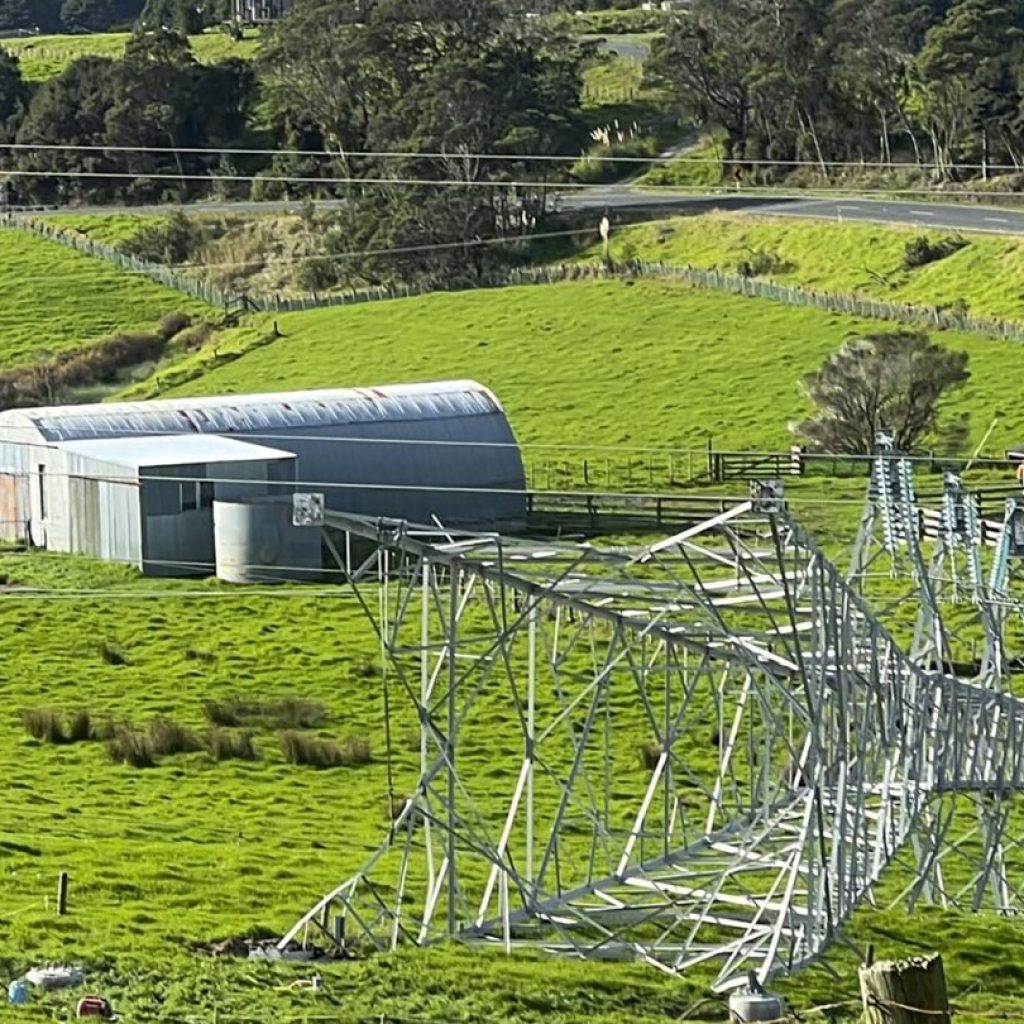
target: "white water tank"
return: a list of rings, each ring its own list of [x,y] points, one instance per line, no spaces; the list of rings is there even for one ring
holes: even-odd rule
[[[320,530],[295,527],[292,522],[292,498],[287,497],[264,497],[233,501],[213,501],[213,512],[217,578],[233,583],[260,583],[288,581],[312,581],[318,578],[322,567]]]

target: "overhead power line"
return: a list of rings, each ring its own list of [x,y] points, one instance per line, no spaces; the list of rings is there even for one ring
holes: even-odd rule
[[[736,192],[727,186],[711,186],[696,184],[643,184],[642,191],[632,182],[609,184],[585,182],[557,182],[529,180],[476,180],[419,178],[286,175],[199,174],[129,172],[35,169],[0,170],[0,176],[23,178],[64,178],[69,179],[192,182],[262,182],[327,185],[373,185],[397,187],[426,187],[476,189],[519,189],[554,192],[602,192],[612,201],[615,195],[624,193],[634,200],[643,198],[645,192],[712,196],[722,193],[795,199],[842,194],[854,197],[876,195],[894,198],[902,196],[936,196],[930,188],[863,187],[826,184],[796,189],[786,185],[749,185]],[[991,189],[966,189],[955,192],[957,198],[1023,197],[1019,191]]]
[[[753,159],[683,152],[646,156],[631,156],[608,154],[557,154],[389,150],[346,150],[267,148],[142,146],[54,143],[13,143],[0,143],[0,149],[19,152],[97,152],[104,153],[233,156],[274,156],[377,159],[382,160],[427,159],[462,161],[572,163],[588,158],[614,164],[703,164],[714,162],[729,167],[781,167],[905,171],[928,170],[971,170],[1020,173],[1024,168],[1019,164],[943,163],[932,162],[896,163],[889,161],[793,159]]]

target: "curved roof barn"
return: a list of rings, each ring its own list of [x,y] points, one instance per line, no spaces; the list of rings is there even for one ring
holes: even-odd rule
[[[525,520],[525,475],[521,454],[502,406],[493,392],[475,381],[463,380],[403,385],[17,409],[0,413],[0,468],[28,470],[37,460],[31,449],[87,439],[206,434],[254,439],[296,455],[298,489],[323,490],[330,508],[372,515],[393,516],[426,523],[436,517],[444,523],[481,526]]]

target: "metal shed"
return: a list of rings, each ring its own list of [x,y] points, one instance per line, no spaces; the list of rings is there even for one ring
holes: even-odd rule
[[[61,441],[49,447],[47,462],[36,467],[36,516],[32,522],[32,541],[51,550],[79,553],[133,565],[150,575],[209,574],[215,566],[213,506],[215,500],[253,499],[264,496],[294,481],[295,457],[291,453],[219,436],[186,435]]]
[[[70,489],[42,507],[46,492],[39,480],[64,469],[62,445],[71,442],[142,438],[203,436],[242,439],[294,456],[294,474],[289,479],[307,490],[323,490],[329,507],[343,511],[476,528],[517,529],[526,519],[525,476],[521,454],[502,406],[491,391],[477,382],[465,380],[422,384],[8,410],[0,414],[0,537],[24,537],[49,546],[50,521],[63,501],[69,518],[77,516]],[[157,455],[171,467],[170,456]]]

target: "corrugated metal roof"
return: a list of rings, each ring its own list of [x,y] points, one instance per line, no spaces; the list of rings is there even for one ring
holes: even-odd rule
[[[58,442],[52,446],[57,449],[106,463],[133,468],[294,459],[296,455],[286,451],[215,435],[184,434],[175,436],[152,436],[79,440]]]
[[[18,418],[28,418],[46,440],[53,441],[146,434],[224,433],[331,426],[343,424],[436,420],[504,412],[492,391],[472,380],[375,387],[208,397],[25,409],[17,410]]]

